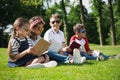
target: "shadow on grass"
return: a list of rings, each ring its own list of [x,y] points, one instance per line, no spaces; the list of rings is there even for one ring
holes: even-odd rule
[[[81,64],[68,63],[58,63],[58,66],[74,66],[87,65],[93,65],[94,63],[94,61],[86,61],[85,63]]]

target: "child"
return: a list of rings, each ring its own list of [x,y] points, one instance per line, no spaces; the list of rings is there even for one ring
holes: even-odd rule
[[[60,29],[61,24],[62,24],[59,14],[55,13],[57,14],[53,14],[50,18],[50,24],[51,28],[48,30],[46,32],[44,36],[44,39],[51,43],[50,49],[49,50],[57,52],[61,54],[62,55],[68,55],[68,53],[66,53],[71,51],[71,48],[68,46],[65,47],[64,44],[65,46],[65,41],[64,34]],[[85,61],[85,59],[85,58],[80,58],[83,59],[84,59],[84,60],[79,61],[80,63],[84,63]]]
[[[31,53],[35,50],[32,48],[32,44],[30,38],[28,37],[29,29],[29,21],[23,18],[17,18],[14,23],[13,26],[14,31],[9,42],[8,47],[9,59],[8,66],[11,67],[15,67],[26,66],[28,68],[34,68],[32,67],[36,68],[40,67],[44,67],[46,66],[40,63],[43,63],[45,62],[45,57],[43,56],[39,56],[39,57],[35,55],[34,55]]]
[[[30,31],[31,29],[30,35],[29,35],[32,41],[33,45],[41,38],[40,36],[42,32],[44,29],[44,27],[43,27],[45,23],[41,17],[37,16],[33,17],[32,17],[29,22],[30,22]],[[70,61],[68,57],[63,55],[61,55],[54,51],[48,51],[48,53],[46,53],[50,56],[50,60],[56,60],[57,62],[66,63],[70,63],[68,62],[72,63],[72,61]],[[51,57],[52,57],[52,58],[51,59]]]
[[[68,53],[71,49],[68,47],[63,47],[64,44],[65,46],[65,42],[64,33],[59,29],[62,23],[60,18],[59,14],[55,13],[57,14],[52,14],[52,16],[50,18],[50,23],[49,23],[51,27],[49,30],[48,29],[44,35],[44,39],[50,42],[51,43],[50,50],[52,50],[57,52],[61,52],[65,51],[63,52],[68,51]],[[57,46],[60,47],[59,49],[56,49]],[[57,42],[57,45],[56,44]],[[53,47],[55,48],[52,48]]]
[[[99,52],[101,51],[98,50],[90,50],[88,42],[88,39],[86,37],[86,33],[85,26],[81,24],[76,24],[73,28],[75,35],[71,37],[70,42],[70,44],[74,41],[80,42],[78,43],[81,45],[79,49],[79,50],[81,54],[81,56],[85,56],[87,60],[88,59],[92,59],[103,60],[108,58],[109,57]],[[86,51],[85,53],[84,48],[84,46]]]
[[[36,44],[36,42],[38,42],[41,39],[41,35],[44,29],[44,24],[46,23],[43,20],[40,16],[35,16],[33,17],[29,20],[29,23],[30,23],[30,34],[29,34],[29,37],[30,37],[33,46]],[[45,63],[42,64],[45,65],[46,67],[53,67],[57,65],[57,62],[52,60],[52,61],[49,61],[49,56],[47,54],[43,55],[45,57],[45,61],[44,61]],[[41,46],[41,45],[40,45]],[[48,62],[49,61],[49,62]]]

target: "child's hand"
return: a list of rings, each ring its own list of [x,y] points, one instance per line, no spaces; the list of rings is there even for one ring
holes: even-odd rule
[[[99,56],[100,54],[100,50],[93,50],[93,54],[92,52],[93,56]]]
[[[67,46],[61,49],[63,50],[61,51],[66,52],[64,51],[71,52],[72,51],[70,47],[68,46]]]
[[[32,53],[35,51],[33,47],[29,47],[26,51],[27,54]]]
[[[49,61],[49,57],[46,53],[45,56],[45,61],[43,62],[48,62]]]

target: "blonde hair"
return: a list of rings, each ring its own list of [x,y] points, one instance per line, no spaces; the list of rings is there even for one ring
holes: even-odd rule
[[[20,28],[25,27],[26,24],[29,24],[29,21],[27,19],[23,18],[19,17],[21,18],[17,18],[13,24],[13,31],[14,31],[12,35],[12,36],[16,36],[16,27],[19,26]]]
[[[53,14],[52,14],[50,18],[51,19],[52,18],[56,18],[60,20],[61,20],[60,15],[57,13]]]
[[[16,28],[17,26],[21,27],[27,25],[25,24],[29,24],[29,21],[27,19],[21,18],[17,18],[14,23],[13,26],[13,30],[12,34],[8,43],[8,52],[7,50],[10,60],[14,62],[15,61],[18,59],[15,59],[13,54],[11,53],[11,49],[12,45],[11,44],[12,40],[16,35]]]

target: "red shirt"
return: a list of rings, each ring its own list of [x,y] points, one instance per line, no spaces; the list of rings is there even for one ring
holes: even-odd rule
[[[82,37],[85,41],[85,45],[84,46],[87,53],[90,49],[89,47],[88,38],[86,37]],[[76,39],[78,38],[74,35],[73,35],[70,40],[70,44],[71,43]]]

